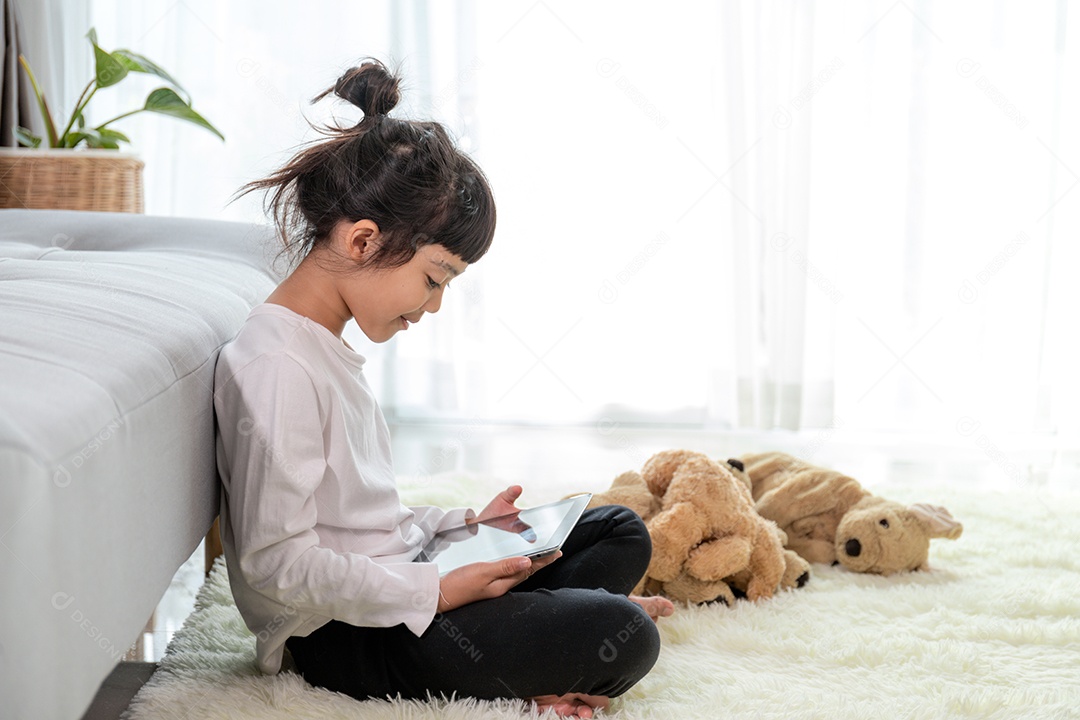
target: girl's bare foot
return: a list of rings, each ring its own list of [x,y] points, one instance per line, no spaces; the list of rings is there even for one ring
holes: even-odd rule
[[[672,601],[661,596],[646,596],[629,595],[628,599],[644,608],[655,623],[659,617],[665,617],[674,613],[674,606]]]
[[[553,709],[559,717],[568,717],[594,718],[594,710],[607,710],[610,702],[609,698],[605,696],[595,696],[578,693],[569,693],[561,696],[551,695],[538,696],[528,699],[536,704],[539,712],[545,712],[548,708]]]

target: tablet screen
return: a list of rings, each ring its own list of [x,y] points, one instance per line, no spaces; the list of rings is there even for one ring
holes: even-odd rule
[[[466,564],[491,561],[518,556],[536,556],[551,553],[560,548],[584,511],[592,495],[587,493],[536,507],[524,509],[512,514],[494,518],[437,533],[416,558],[416,562],[435,562],[441,575]]]

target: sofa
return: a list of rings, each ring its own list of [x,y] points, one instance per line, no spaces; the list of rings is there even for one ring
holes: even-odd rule
[[[138,637],[180,565],[191,556],[217,516],[219,496],[214,447],[213,376],[218,350],[236,334],[252,307],[262,302],[281,279],[271,267],[279,243],[270,228],[253,224],[115,213],[0,209],[0,653],[0,700],[5,718],[79,719],[103,680]]]

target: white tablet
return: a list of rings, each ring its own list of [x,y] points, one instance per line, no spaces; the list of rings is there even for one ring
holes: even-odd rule
[[[518,556],[537,557],[556,552],[563,544],[587,506],[591,496],[590,492],[561,500],[437,533],[416,558],[416,562],[435,562],[441,576],[459,567],[476,562],[487,562]]]

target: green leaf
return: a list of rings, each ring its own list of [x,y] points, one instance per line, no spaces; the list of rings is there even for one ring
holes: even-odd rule
[[[144,56],[125,49],[117,49],[110,54],[130,71],[154,75],[163,79],[188,96],[185,101],[190,104],[190,96],[177,80],[161,67]]]
[[[86,35],[90,40],[93,45],[97,45],[98,44],[97,40],[96,29],[91,27]]]
[[[172,90],[168,88],[158,88],[150,93],[146,100],[144,110],[164,114],[183,119],[205,128],[224,140],[224,136],[204,118],[196,112]]]
[[[58,147],[58,138],[55,124],[43,93],[40,88],[26,58],[20,54],[18,59],[29,79],[34,93],[45,125],[50,147]]]
[[[92,130],[87,130],[73,131],[66,134],[62,140],[61,147],[70,149],[75,147],[85,141],[89,147],[95,147],[94,142],[98,137],[96,131]]]
[[[119,141],[130,142],[127,138],[120,133],[110,130],[89,129],[67,133],[64,139],[64,147],[74,148],[84,141],[90,149],[119,149]]]
[[[118,131],[108,128],[100,127],[95,129],[104,140],[115,141],[130,143],[130,139],[124,134]]]
[[[128,73],[128,68],[110,53],[103,50],[94,42],[94,48],[96,68],[95,77],[98,87],[108,87],[116,84],[125,78]]]
[[[19,126],[14,129],[15,137],[20,145],[26,147],[36,148],[40,147],[42,141],[41,137],[34,135],[31,131],[23,127]]]

